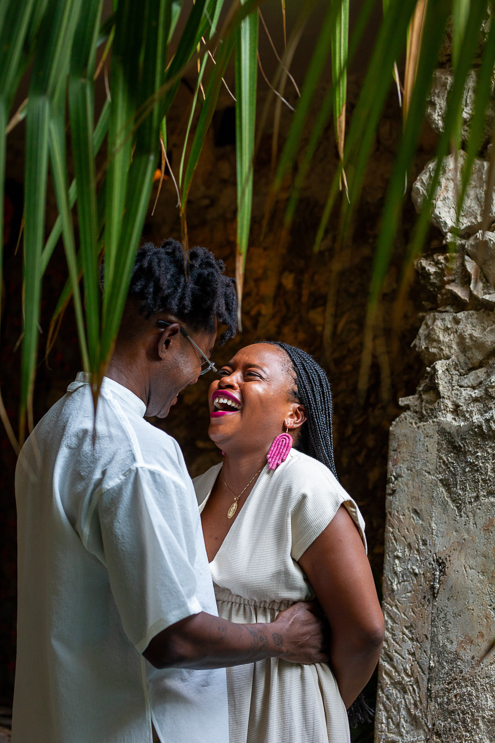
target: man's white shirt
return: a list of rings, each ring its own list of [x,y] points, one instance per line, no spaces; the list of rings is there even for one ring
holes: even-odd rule
[[[176,441],[144,420],[145,404],[131,391],[106,377],[103,381],[95,421],[92,395],[87,376],[80,372],[64,397],[44,416],[22,450],[16,471],[19,583],[18,645],[13,720],[13,743],[151,743],[151,720],[163,743],[229,743],[225,670],[156,670],[140,655],[157,633],[185,617],[203,611],[217,615],[216,604],[193,485]]]

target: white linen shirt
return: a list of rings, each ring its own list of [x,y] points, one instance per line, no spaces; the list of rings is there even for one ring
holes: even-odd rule
[[[177,441],[144,420],[145,404],[131,391],[106,377],[102,384],[95,423],[92,397],[87,375],[80,373],[64,397],[44,416],[22,450],[16,472],[19,577],[18,642],[13,718],[13,743],[152,743],[152,720],[163,743],[229,743],[225,670],[157,670],[140,655],[157,633],[185,617],[203,611],[217,615],[217,611],[195,494]]]

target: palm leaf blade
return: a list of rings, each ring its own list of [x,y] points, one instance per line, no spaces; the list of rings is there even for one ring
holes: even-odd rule
[[[253,163],[255,139],[257,70],[258,26],[258,12],[255,10],[244,19],[239,30],[236,51],[236,145],[237,167],[237,197],[238,201],[237,234],[236,275],[238,299],[239,325],[240,319],[243,282],[251,219],[253,182]]]

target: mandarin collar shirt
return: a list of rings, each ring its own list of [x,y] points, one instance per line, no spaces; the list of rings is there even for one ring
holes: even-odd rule
[[[162,743],[229,743],[225,670],[219,669],[201,671],[180,669],[156,670],[141,655],[156,634],[187,616],[203,611],[216,615],[217,611],[194,490],[178,442],[143,419],[146,406],[134,393],[109,378],[104,378],[95,415],[88,374],[80,373],[63,398],[44,416],[23,447],[16,470],[16,496],[18,515],[18,559],[19,565],[18,642],[13,718],[13,743],[152,743],[152,722]]]

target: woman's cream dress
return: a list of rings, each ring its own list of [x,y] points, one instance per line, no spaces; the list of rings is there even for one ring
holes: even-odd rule
[[[220,616],[236,623],[272,622],[280,611],[298,601],[311,599],[314,595],[297,561],[331,521],[343,503],[358,527],[364,541],[364,522],[358,508],[327,467],[312,458],[293,449],[287,460],[274,471],[264,468],[214,559],[210,564]],[[227,669],[229,704],[230,743],[349,743],[350,737],[347,716],[334,676],[327,664],[299,665],[276,659],[270,659]],[[218,464],[194,480],[199,506],[203,509],[222,466]]]

